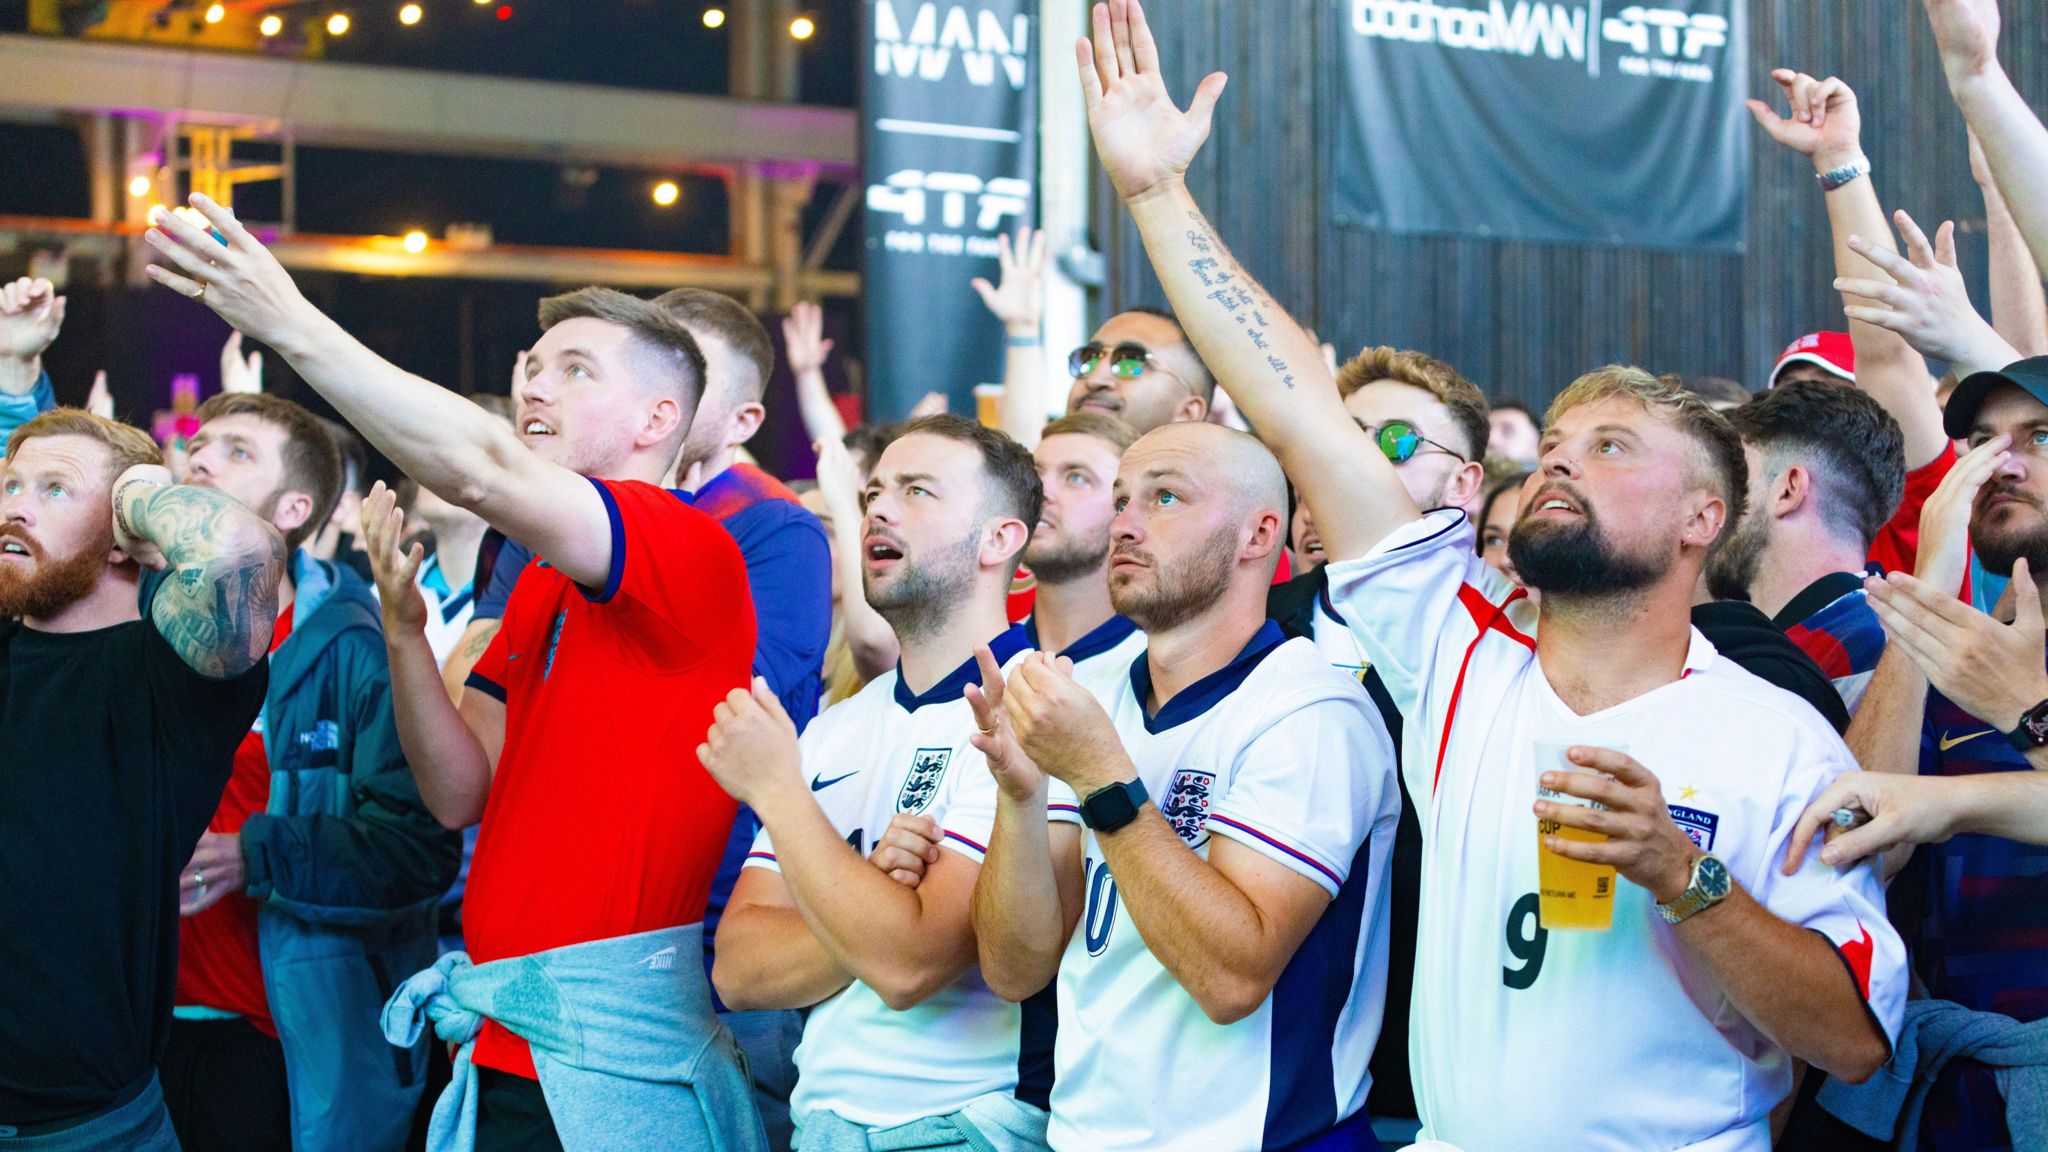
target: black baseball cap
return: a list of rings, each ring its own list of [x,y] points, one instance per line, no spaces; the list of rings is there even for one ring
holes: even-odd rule
[[[1985,398],[1998,388],[2006,386],[2019,388],[2048,407],[2048,356],[2025,359],[2010,365],[2003,370],[1973,373],[1960,382],[1951,395],[1944,412],[1944,429],[1951,439],[1962,440],[1968,438]]]

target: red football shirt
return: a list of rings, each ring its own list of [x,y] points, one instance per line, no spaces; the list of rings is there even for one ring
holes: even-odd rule
[[[1895,514],[1873,540],[1869,553],[1869,560],[1887,572],[1912,573],[1916,570],[1920,521],[1924,505],[1959,461],[1955,445],[1950,444],[1932,461],[1906,474],[1903,498]],[[1967,602],[1971,599],[1971,580],[1966,568],[1960,598]]]
[[[279,1035],[270,1015],[260,962],[256,903],[243,892],[229,892],[208,909],[180,920],[179,962],[174,1004],[238,1013],[260,1031],[274,1039]],[[224,834],[238,833],[249,816],[266,810],[270,786],[270,769],[260,724],[246,735],[234,754],[231,776],[207,831]],[[276,622],[271,651],[275,652],[290,634],[293,615],[288,607]]]
[[[507,606],[500,631],[469,682],[506,703],[505,746],[489,792],[465,899],[464,921],[467,949],[477,964],[701,921],[737,807],[695,758],[717,703],[749,682],[757,629],[744,561],[732,537],[715,521],[670,491],[640,482],[593,481],[612,516],[612,568],[605,588],[589,594],[539,558],[522,572]],[[525,1041],[488,1022],[472,1054],[478,1065],[530,1077],[536,1075]]]

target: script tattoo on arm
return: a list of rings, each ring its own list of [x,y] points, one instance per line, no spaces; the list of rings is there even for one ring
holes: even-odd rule
[[[1296,387],[1296,378],[1287,361],[1273,352],[1274,316],[1289,324],[1284,313],[1251,275],[1246,274],[1201,212],[1189,212],[1187,241],[1197,254],[1186,266],[1210,291],[1205,298],[1216,301],[1236,322],[1239,337],[1264,356],[1266,366],[1290,391]]]
[[[228,679],[246,672],[267,655],[278,609],[279,586],[285,572],[286,552],[282,537],[267,523],[224,493],[187,486],[166,487],[134,502],[129,513],[129,527],[160,550],[171,573],[152,603],[152,618],[158,630],[188,666],[209,679]]]

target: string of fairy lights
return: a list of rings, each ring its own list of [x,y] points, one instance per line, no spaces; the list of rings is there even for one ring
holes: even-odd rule
[[[355,26],[356,11],[338,7],[325,10],[324,29],[329,37],[347,36]],[[786,29],[788,36],[798,41],[809,41],[820,31],[816,16],[800,13],[791,19]],[[427,19],[427,8],[420,2],[406,2],[395,8],[395,19],[399,25],[410,28],[422,25]],[[262,37],[271,38],[283,34],[287,27],[285,14],[276,11],[262,13],[256,27]],[[713,6],[702,10],[701,21],[705,28],[715,30],[725,28],[729,18],[725,8]],[[470,0],[478,8],[494,8],[493,14],[500,22],[514,19],[514,5],[498,0]],[[203,9],[202,18],[206,25],[221,24],[229,16],[229,4],[214,1]]]

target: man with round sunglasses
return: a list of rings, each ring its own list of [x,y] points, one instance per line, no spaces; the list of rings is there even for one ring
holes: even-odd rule
[[[1216,382],[1171,314],[1141,307],[1109,318],[1089,342],[1068,355],[1068,370],[1073,382],[1067,413],[1096,412],[1122,420],[1141,435],[1168,423],[1206,421]]]

